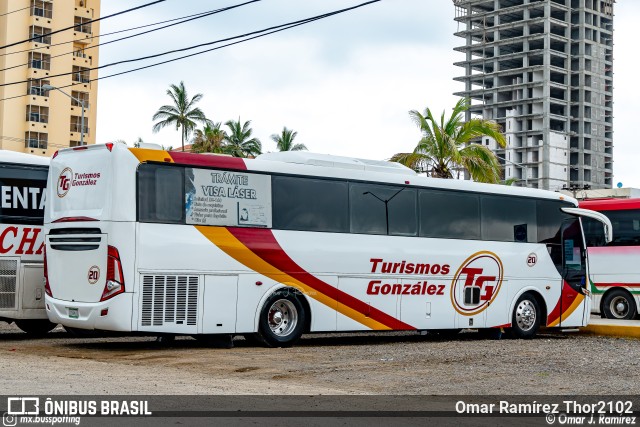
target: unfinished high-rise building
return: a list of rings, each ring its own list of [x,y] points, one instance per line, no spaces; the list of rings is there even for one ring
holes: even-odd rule
[[[464,90],[454,95],[470,98],[472,103],[466,119],[479,116],[496,121],[502,125],[507,139],[507,147],[499,148],[492,139],[483,138],[482,143],[491,146],[504,164],[505,179],[515,178],[518,184],[553,190],[569,187],[611,188],[613,175],[613,5],[616,0],[454,0],[458,25],[457,35],[465,40],[465,45],[455,49],[465,55],[465,60],[455,64],[464,68],[464,76],[454,78],[464,84]]]

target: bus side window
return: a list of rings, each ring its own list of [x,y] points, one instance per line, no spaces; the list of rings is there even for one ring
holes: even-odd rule
[[[584,231],[586,243],[587,247],[600,247],[606,245],[605,241],[605,237],[603,225],[598,221],[594,219],[583,217],[581,219]]]
[[[348,182],[343,181],[325,180],[321,179],[273,176],[272,180],[273,228],[285,230],[336,232],[349,232]]]
[[[138,169],[138,217],[141,222],[170,223],[184,223],[185,212],[184,168],[150,164],[141,164]]]
[[[404,187],[400,187],[372,184],[350,183],[350,229],[352,233],[371,234],[387,234],[387,229],[389,235],[410,236],[417,236],[417,194],[415,189]]]

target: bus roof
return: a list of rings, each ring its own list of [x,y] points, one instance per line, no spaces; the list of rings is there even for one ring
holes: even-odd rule
[[[632,198],[630,199],[608,199],[588,200],[580,201],[580,207],[598,211],[627,210],[640,209],[640,198]]]
[[[230,170],[278,173],[316,177],[368,181],[385,184],[420,186],[435,189],[443,189],[481,193],[495,194],[565,201],[578,207],[578,201],[561,193],[538,189],[479,183],[466,180],[433,178],[416,174],[413,170],[392,162],[352,158],[307,152],[301,153],[269,153],[250,159],[231,157],[129,147],[124,144],[109,144],[107,148],[115,154],[127,150],[141,162],[168,162],[187,166],[216,168]],[[82,146],[84,152],[103,149],[106,145]],[[77,148],[59,150],[60,155],[76,152]]]
[[[36,165],[49,166],[50,162],[50,158],[38,156],[30,154],[23,153],[7,150],[0,150],[0,163],[12,163],[21,164]]]

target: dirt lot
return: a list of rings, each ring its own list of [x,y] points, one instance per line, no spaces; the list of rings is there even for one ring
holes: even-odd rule
[[[170,345],[157,344],[152,337],[138,337],[90,339],[71,338],[59,327],[44,339],[31,339],[13,326],[0,326],[0,388],[7,394],[361,394],[616,394],[635,393],[640,379],[640,343],[634,340],[562,334],[543,334],[531,341],[482,339],[474,332],[463,332],[456,339],[444,340],[412,334],[343,335],[313,335],[304,337],[296,347],[288,349],[270,349],[251,346],[241,338],[236,338],[234,349],[206,349],[189,337],[179,338]]]

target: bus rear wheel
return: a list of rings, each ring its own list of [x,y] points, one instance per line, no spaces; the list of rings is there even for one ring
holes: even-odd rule
[[[268,297],[261,311],[259,318],[259,322],[258,333],[263,342],[270,347],[288,347],[292,345],[301,337],[305,323],[306,317],[304,306],[300,300],[301,296],[298,291],[291,289],[280,289]]]
[[[624,319],[629,320],[635,318],[637,312],[634,298],[629,294],[623,290],[619,289],[616,289],[609,292],[603,301],[603,313],[607,319]]]
[[[534,337],[539,329],[541,320],[541,311],[536,298],[530,293],[524,293],[517,301],[512,316],[512,324],[509,331],[512,338],[527,339]]]
[[[56,327],[57,325],[48,321],[44,319],[31,319],[27,320],[16,320],[15,322],[17,327],[27,334],[34,336],[41,336],[45,335]]]

